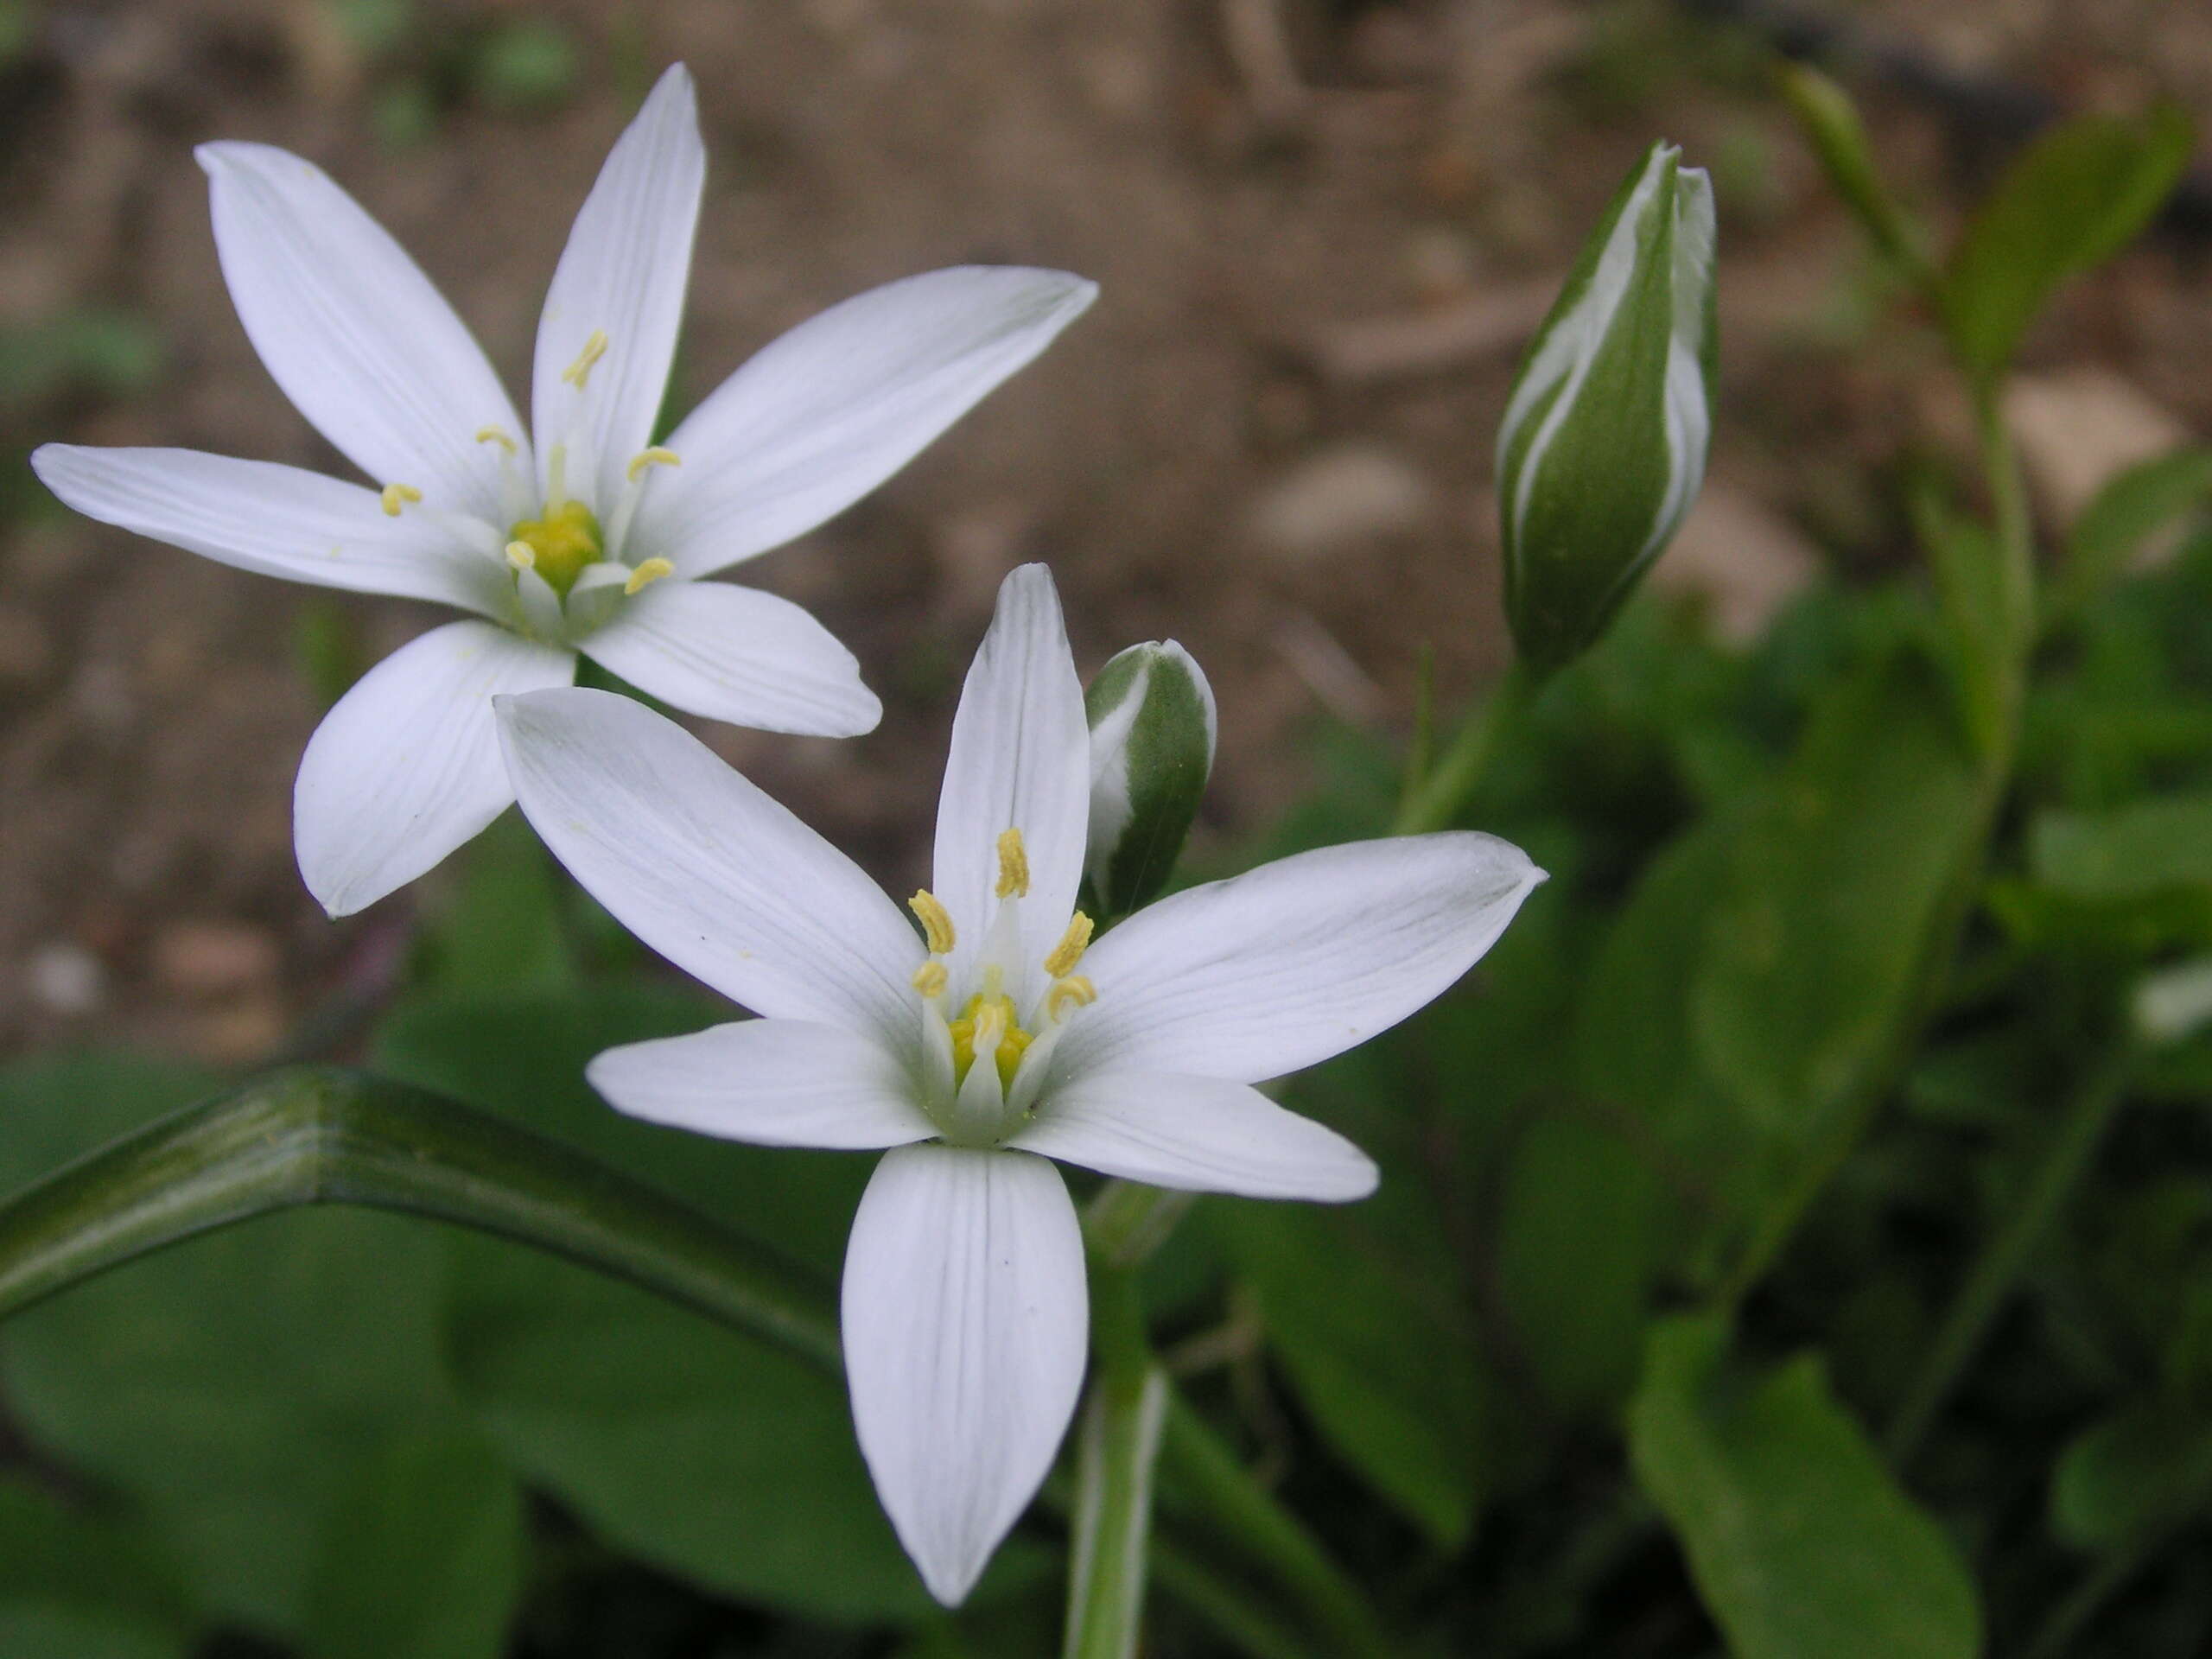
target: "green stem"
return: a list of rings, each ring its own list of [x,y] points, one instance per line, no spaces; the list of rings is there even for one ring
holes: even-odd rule
[[[682,1205],[550,1139],[407,1086],[334,1068],[299,1067],[275,1072],[214,1100],[174,1115],[92,1154],[0,1205],[0,1319],[113,1267],[225,1225],[304,1204],[348,1203],[401,1211],[468,1226],[530,1244],[628,1281],[837,1373],[840,1352],[835,1327],[819,1311],[825,1291],[807,1274]]]
[[[1169,1395],[1168,1380],[1148,1347],[1135,1269],[1105,1266],[1095,1259],[1090,1281],[1095,1375],[1078,1429],[1078,1470],[1064,1659],[1134,1659],[1141,1635],[1152,1521],[1152,1485]]]
[[[2094,1069],[2079,1089],[2017,1209],[1986,1243],[1945,1317],[1889,1427],[1885,1444],[1893,1464],[1901,1466],[1910,1460],[2039,1243],[2087,1169],[2126,1094],[2133,1056],[2125,1047]]]
[[[1537,688],[1534,676],[1516,659],[1486,697],[1469,711],[1449,747],[1419,781],[1412,780],[1392,830],[1394,834],[1411,835],[1446,829],[1453,823],[1480,782],[1502,730],[1514,721]]]
[[[1180,1491],[1207,1515],[1220,1536],[1294,1595],[1300,1616],[1310,1621],[1323,1648],[1346,1659],[1390,1659],[1402,1650],[1389,1637],[1363,1592],[1335,1565],[1299,1522],[1251,1478],[1209,1427],[1178,1397],[1170,1398],[1163,1443],[1163,1461],[1172,1471]]]

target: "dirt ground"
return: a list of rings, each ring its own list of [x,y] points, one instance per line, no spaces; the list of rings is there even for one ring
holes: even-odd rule
[[[650,75],[680,57],[696,75],[712,162],[680,377],[686,405],[779,330],[869,284],[955,262],[1043,263],[1098,278],[1103,302],[1056,346],[865,505],[741,575],[808,605],[856,652],[890,710],[874,735],[844,745],[710,730],[718,747],[891,880],[918,874],[954,691],[1002,570],[1024,557],[1052,562],[1085,669],[1134,639],[1179,637],[1214,677],[1224,726],[1207,833],[1257,829],[1306,778],[1299,736],[1320,713],[1395,735],[1409,719],[1416,644],[1433,643],[1446,699],[1460,699],[1502,662],[1488,451],[1513,361],[1592,215],[1645,143],[1665,135],[1714,169],[1723,213],[1724,408],[1707,504],[1669,562],[1676,578],[1714,586],[1716,625],[1740,630],[1822,563],[1859,570],[1904,556],[1881,474],[1906,443],[1942,441],[1956,415],[1923,392],[1925,346],[1883,319],[1881,295],[1739,40],[1685,26],[1669,6],[1502,0],[738,0],[617,7],[410,4],[408,0],[0,0],[0,366],[89,309],[131,318],[159,342],[160,369],[122,391],[74,372],[0,392],[0,1047],[118,1036],[240,1065],[264,1057],[334,988],[387,979],[419,893],[334,926],[301,888],[289,849],[290,779],[318,709],[297,662],[303,619],[350,618],[374,655],[423,628],[429,612],[253,578],[44,508],[20,458],[38,440],[183,445],[344,470],[257,365],[221,288],[193,143],[219,136],[279,143],[323,164],[416,255],[521,391],[538,302],[575,207]],[[2120,459],[2212,426],[2212,293],[2198,245],[2152,246],[2073,298],[2034,346],[2040,485],[2062,505]],[[2171,95],[2212,118],[2212,14],[2194,4],[1888,3],[1845,10],[1935,63],[2090,107]],[[1894,88],[1865,86],[1885,154],[1941,219],[1963,198],[1956,113]],[[517,99],[453,68],[474,42],[521,24],[569,53],[557,90]]]

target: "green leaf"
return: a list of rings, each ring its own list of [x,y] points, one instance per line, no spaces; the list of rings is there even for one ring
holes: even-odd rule
[[[2101,902],[2120,902],[2181,892],[2212,890],[2212,791],[2143,800],[2102,813],[2046,812],[2034,821],[2029,836],[2030,865],[2036,880],[2045,887],[2072,899]]]
[[[2050,130],[2027,148],[1980,209],[1955,247],[1942,283],[1942,315],[1955,349],[1969,369],[1986,382],[2005,368],[2029,327],[2063,284],[2109,258],[2145,226],[2170,194],[2190,156],[2195,137],[2189,118],[2177,108],[2164,105],[2138,119],[2092,114]]]
[[[1700,1594],[1739,1659],[1976,1659],[1980,1650],[1980,1620],[1973,1586],[1944,1533],[1899,1490],[1859,1427],[1831,1395],[1816,1359],[1806,1356],[1758,1376],[1727,1363],[1728,1326],[1719,1319],[1682,1316],[1656,1328],[1627,1425],[1635,1472],[1682,1543]]]
[[[1506,1183],[1499,1223],[1496,1269],[1501,1294],[1524,1357],[1551,1399],[1567,1408],[1607,1406],[1625,1394],[1633,1380],[1644,1332],[1647,1295],[1656,1266],[1660,1192],[1651,1165],[1616,1131],[1581,1119],[1554,1116],[1533,1123],[1520,1142]]]
[[[931,1605],[885,1522],[855,1448],[843,1388],[816,1369],[570,1264],[486,1239],[452,1238],[450,1351],[461,1389],[507,1458],[619,1548],[716,1592],[833,1620],[918,1617]],[[425,997],[397,1012],[379,1033],[381,1069],[524,1122],[683,1197],[816,1267],[829,1300],[850,1217],[871,1165],[867,1158],[740,1146],[626,1120],[595,1097],[582,1079],[584,1063],[608,1046],[703,1028],[728,1010],[690,993],[601,988],[581,995]],[[1025,1570],[1017,1548],[994,1576]]]
[[[1240,1272],[1255,1291],[1270,1346],[1323,1437],[1390,1503],[1447,1550],[1470,1535],[1480,1493],[1486,1374],[1463,1311],[1469,1302],[1446,1243],[1447,1231],[1424,1194],[1418,1168],[1392,1155],[1392,1147],[1353,1129],[1385,1167],[1382,1186],[1374,1198],[1343,1208],[1218,1200],[1204,1215],[1223,1236]],[[1357,1054],[1328,1068],[1332,1075],[1373,1061]]]
[[[573,983],[576,970],[561,923],[562,879],[551,858],[517,812],[505,813],[466,849],[461,887],[434,916],[422,944],[432,981],[440,989],[457,992],[558,989]]]
[[[182,1565],[213,1608],[274,1633],[299,1628],[326,1515],[359,1456],[393,1425],[436,1421],[453,1408],[438,1361],[438,1242],[428,1230],[387,1216],[328,1211],[286,1214],[206,1237],[99,1280],[11,1320],[0,1341],[0,1369],[12,1408],[33,1440],[123,1495]],[[13,1190],[111,1137],[207,1092],[210,1079],[190,1069],[93,1055],[18,1065],[0,1075],[0,1186]]]
[[[1932,928],[1976,842],[1981,819],[1976,775],[1917,664],[1903,658],[1836,689],[1815,712],[1801,747],[1732,840],[1726,888],[1707,923],[1703,950],[1693,968],[1692,1023],[1700,1059],[1754,1125],[1800,1144],[1819,1133],[1833,1109],[1866,1084],[1916,1009]]]
[[[476,1432],[455,1427],[391,1439],[359,1468],[335,1497],[307,1612],[305,1648],[316,1659],[495,1659],[507,1649],[507,1631],[521,1592],[524,1541],[523,1498],[512,1474]]]
[[[2077,517],[2066,538],[2065,560],[2050,608],[2062,616],[2088,601],[2126,569],[2155,534],[2212,498],[2212,449],[2188,446],[2133,466],[2107,482]]]
[[[150,1541],[111,1519],[80,1512],[18,1475],[0,1476],[0,1652],[45,1659],[184,1659],[193,1646],[197,1620],[188,1596]]]
[[[1667,1154],[1678,1201],[1689,1213],[1673,1243],[1672,1255],[1694,1282],[1708,1282],[1715,1272],[1718,1248],[1752,1207],[1768,1159],[1759,1137],[1714,1077],[1692,1033],[1693,995],[1708,927],[1727,890],[1745,823],[1743,811],[1707,817],[1664,848],[1650,861],[1596,957],[1573,1015],[1577,1090],[1593,1109],[1643,1123]]]
[[[2137,1402],[2085,1432],[2063,1452],[2054,1472],[2050,1491],[2051,1529],[2060,1538],[2084,1551],[2107,1551],[2126,1547],[2184,1518],[2212,1499],[2212,1427],[2167,1401]]]

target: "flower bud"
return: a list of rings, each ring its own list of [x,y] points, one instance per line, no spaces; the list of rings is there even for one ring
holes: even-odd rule
[[[1679,150],[1658,144],[1625,183],[1584,250],[1521,367],[1497,439],[1497,465],[1509,620],[1522,654],[1540,672],[1562,665],[1594,642],[1687,513],[1702,480],[1709,439],[1715,353],[1713,201],[1706,173],[1678,167]]]
[[[1154,897],[1167,881],[1192,823],[1210,773],[1217,737],[1216,706],[1209,683],[1194,659],[1178,643],[1144,643],[1121,652],[1103,668],[1085,692],[1091,740],[1091,791],[1086,870],[1097,901],[1107,916],[1126,914]]]

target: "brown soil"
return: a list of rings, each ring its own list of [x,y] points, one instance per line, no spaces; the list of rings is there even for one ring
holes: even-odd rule
[[[0,401],[0,454],[42,439],[193,446],[342,470],[258,367],[221,288],[191,144],[213,136],[267,139],[317,159],[412,249],[521,389],[539,297],[574,210],[650,73],[680,57],[696,74],[713,162],[680,376],[688,403],[775,333],[838,298],[903,273],[969,260],[1058,264],[1101,280],[1103,303],[1052,351],[862,507],[744,574],[810,607],[856,651],[891,709],[877,734],[845,746],[713,731],[723,751],[892,880],[918,874],[953,693],[1001,571],[1023,557],[1052,561],[1086,668],[1132,639],[1178,636],[1214,677],[1224,723],[1209,833],[1257,827],[1306,778],[1299,734],[1319,713],[1402,730],[1420,640],[1455,699],[1501,661],[1487,453],[1516,349],[1593,213],[1644,143],[1663,132],[1716,168],[1724,211],[1726,400],[1715,484],[1857,568],[1897,554],[1870,478],[1913,432],[1944,426],[1917,396],[1921,349],[1870,327],[1863,263],[1786,124],[1728,54],[1683,39],[1657,5],[1591,7],[1547,1],[833,0],[540,7],[582,49],[572,92],[522,111],[460,95],[426,143],[379,138],[376,111],[459,40],[524,16],[520,4],[416,5],[411,29],[373,52],[340,21],[377,9],[308,0],[47,1],[0,78],[0,332],[35,332],[89,304],[127,311],[159,331],[165,364],[153,384],[113,396],[76,384]],[[302,613],[332,601],[39,508],[13,460],[0,523],[0,1046],[116,1036],[248,1063],[340,982],[379,972],[415,896],[334,927],[302,891],[289,852],[289,788],[317,709],[295,661]],[[2212,111],[2212,22],[2190,7],[1904,4],[1870,10],[1939,56],[2083,103],[2131,104],[2161,88]],[[2102,364],[2199,431],[2212,426],[2212,304],[2183,262],[2154,251],[2082,291],[2037,346],[2044,365]],[[1935,117],[1877,97],[1885,152],[1939,207],[1954,189]],[[338,598],[375,653],[423,626],[414,607]]]

